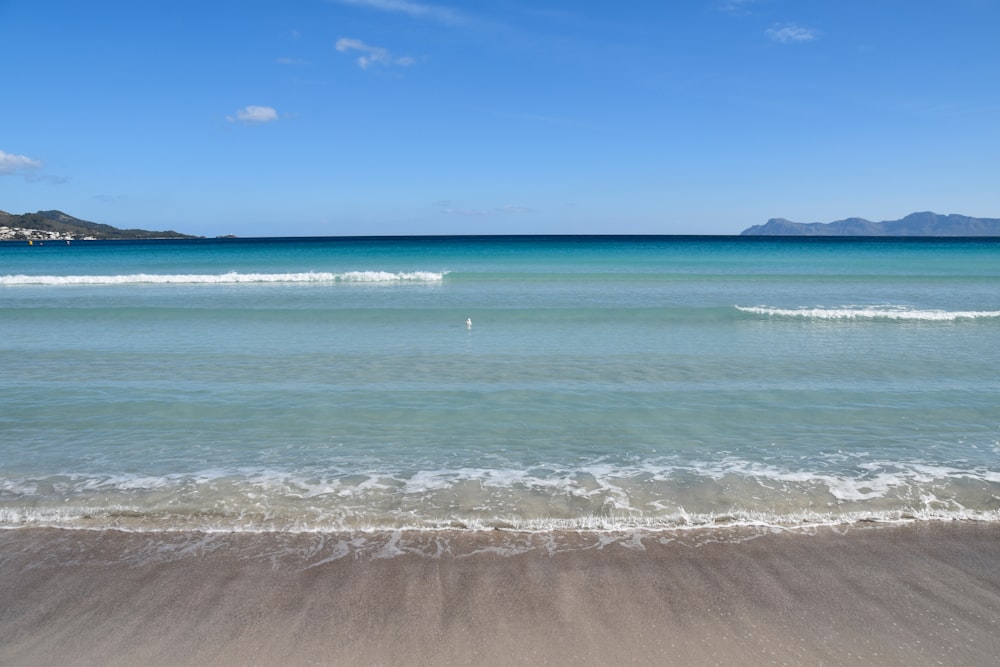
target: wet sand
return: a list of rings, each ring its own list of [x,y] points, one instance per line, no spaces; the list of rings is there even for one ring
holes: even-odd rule
[[[412,535],[223,534],[133,533],[22,528],[0,531],[0,665],[39,665],[432,665],[787,664],[994,665],[1000,653],[1000,525],[951,523],[817,531],[807,534],[751,529],[648,534],[640,537],[580,535],[512,535],[505,533],[423,533]]]

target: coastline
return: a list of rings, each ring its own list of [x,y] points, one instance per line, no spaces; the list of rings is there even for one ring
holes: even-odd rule
[[[133,665],[482,664],[793,664],[985,664],[1000,652],[1000,523],[950,522],[855,526],[794,531],[747,527],[623,534],[432,531],[417,534],[223,533],[215,534],[21,528],[0,530],[0,663],[12,665],[74,664]]]

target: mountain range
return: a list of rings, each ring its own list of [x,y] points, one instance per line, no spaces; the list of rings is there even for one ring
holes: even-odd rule
[[[22,214],[12,214],[0,210],[0,228],[9,228],[3,237],[8,240],[42,238],[77,239],[112,239],[197,238],[192,236],[172,231],[150,231],[138,229],[120,229],[109,225],[82,220],[56,210]]]
[[[799,223],[780,218],[773,218],[763,225],[755,225],[743,231],[740,235],[803,236],[957,236],[961,237],[984,236],[1000,236],[1000,219],[990,218],[978,218],[955,214],[944,215],[931,212],[915,212],[897,220],[874,222],[857,217],[826,223]]]
[[[949,236],[957,237],[1000,236],[1000,218],[978,218],[955,214],[944,215],[931,212],[915,212],[897,220],[875,222],[862,218],[854,217],[827,223],[814,222],[808,223],[793,222],[783,218],[772,218],[762,225],[755,225],[741,232],[742,236]],[[120,229],[109,225],[82,220],[56,210],[14,215],[0,210],[0,229],[4,228],[3,239],[57,238],[64,239],[114,239],[199,238],[173,231],[151,231],[139,229]]]

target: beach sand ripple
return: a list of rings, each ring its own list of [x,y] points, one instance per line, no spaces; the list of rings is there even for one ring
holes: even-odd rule
[[[992,664],[1000,653],[1000,525],[953,523],[813,530],[809,533],[725,530],[609,537],[583,534],[515,536],[521,548],[511,551],[512,536],[501,531],[406,535],[232,534],[211,535],[44,529],[0,530],[0,665],[372,665],[843,664],[920,665]]]

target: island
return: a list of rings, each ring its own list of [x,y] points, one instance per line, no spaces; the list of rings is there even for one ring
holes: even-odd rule
[[[138,229],[119,229],[110,225],[85,221],[56,210],[17,214],[0,211],[0,241],[59,241],[124,239],[128,240],[145,239],[188,239],[197,237],[172,231],[150,231]]]
[[[876,236],[981,237],[1000,236],[1000,219],[990,218],[978,218],[955,214],[943,215],[931,212],[915,212],[897,220],[874,222],[857,217],[826,223],[799,223],[780,218],[773,218],[763,225],[755,225],[743,231],[741,236]]]

